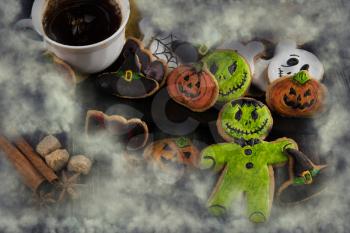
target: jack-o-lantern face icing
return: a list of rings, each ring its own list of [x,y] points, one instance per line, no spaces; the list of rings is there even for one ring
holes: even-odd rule
[[[220,133],[225,139],[229,141],[236,140],[247,140],[259,138],[260,139],[264,139],[269,133],[273,123],[272,117],[268,107],[260,102],[253,99],[247,98],[241,98],[241,99],[232,101],[232,102],[225,105],[220,113],[220,115],[217,124]]]
[[[142,43],[135,39],[129,39],[124,46],[121,57],[121,63],[116,72],[105,73],[98,76],[97,81],[97,85],[103,90],[110,94],[125,98],[133,98],[133,99],[146,97],[155,93],[165,81],[166,66],[159,60],[152,61],[152,55],[144,49]]]
[[[212,74],[205,69],[200,69],[198,72],[196,67],[192,66],[184,66],[184,65],[177,68],[170,73],[167,80],[167,87],[169,95],[177,102],[185,106],[194,111],[202,112],[208,109],[214,105],[218,97],[219,88],[217,82],[215,78]]]
[[[310,78],[308,72],[302,71],[292,77],[285,77],[277,80],[270,85],[267,91],[266,98],[268,104],[270,108],[277,112],[281,115],[289,117],[309,117],[314,115],[322,110],[325,101],[326,87],[317,81]]]
[[[164,172],[176,169],[180,169],[184,167],[184,166],[189,167],[196,167],[199,157],[199,151],[191,142],[191,141],[185,138],[179,138],[177,139],[165,139],[157,141],[153,143],[146,147],[144,151],[143,155],[146,160],[151,161]]]
[[[219,93],[218,102],[227,102],[240,97],[244,96],[249,88],[251,81],[251,73],[249,65],[243,57],[236,52],[232,50],[217,50],[203,58],[202,62],[203,61],[206,65],[209,71],[214,75],[218,82],[219,86]]]

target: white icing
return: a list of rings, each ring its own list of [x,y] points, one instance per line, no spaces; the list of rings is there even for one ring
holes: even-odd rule
[[[253,77],[253,83],[262,90],[266,91],[267,86],[274,81],[284,76],[291,76],[299,72],[303,69],[307,69],[311,77],[317,80],[322,80],[324,73],[324,68],[322,64],[318,58],[313,54],[305,50],[297,48],[297,44],[293,41],[288,40],[280,42],[277,46],[274,57],[269,60],[258,59],[255,64],[256,70]]]
[[[249,64],[252,74],[256,73],[255,72],[255,59],[265,51],[265,47],[263,43],[257,41],[253,41],[245,45],[239,42],[232,41],[227,43],[226,42],[219,47],[219,49],[231,49],[236,51],[246,59]]]
[[[270,60],[265,60],[260,58],[256,60],[255,65],[255,72],[253,75],[252,79],[252,83],[261,90],[263,90],[263,91],[267,90],[268,83],[267,76],[266,71],[267,73],[267,68],[270,62]]]
[[[293,75],[299,72],[304,68],[308,66],[307,70],[312,78],[320,81],[323,77],[324,73],[324,68],[322,64],[317,57],[313,54],[305,50],[298,49],[296,43],[292,41],[285,41],[278,44],[276,50],[274,57],[269,61],[271,61],[268,68],[268,79],[270,83],[281,77],[286,76]],[[290,65],[286,62],[291,59],[293,59],[298,62],[296,64]]]
[[[157,31],[149,18],[143,18],[139,23],[140,30],[143,35],[143,39],[142,41],[144,44],[157,59],[163,60],[167,64],[169,72],[176,68],[180,65],[180,61],[171,49],[171,45],[173,41],[179,38],[180,33],[174,33],[172,32],[168,33],[162,32],[160,33],[155,31]]]
[[[149,49],[154,56],[166,62],[168,66],[168,70],[170,71],[176,68],[180,65],[179,59],[177,57],[173,52],[171,46],[173,42],[173,41],[177,39],[173,34],[162,34],[153,38],[150,44]]]

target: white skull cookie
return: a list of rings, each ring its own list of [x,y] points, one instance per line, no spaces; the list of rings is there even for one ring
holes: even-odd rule
[[[303,70],[307,71],[315,80],[320,81],[323,77],[324,73],[324,69],[323,65],[317,57],[312,53],[302,49],[299,49],[296,43],[290,40],[281,42],[277,45],[274,57],[268,60],[259,59],[256,64],[256,70],[255,74],[253,78],[253,83],[261,89],[266,90],[267,86],[274,81],[282,77],[288,76],[292,76]]]

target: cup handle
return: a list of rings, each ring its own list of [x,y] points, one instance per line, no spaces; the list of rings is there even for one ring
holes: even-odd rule
[[[29,19],[22,19],[17,22],[16,21],[15,28],[18,29],[25,29],[29,28],[30,29],[35,30],[34,27],[33,22],[32,24],[32,19],[28,18]]]
[[[41,36],[36,30],[33,24],[33,22],[31,18],[27,18],[29,19],[22,19],[16,22],[14,26],[15,29],[18,30],[22,30],[29,29],[35,32],[42,38],[42,34]],[[45,49],[45,43],[43,39],[40,41],[32,39],[33,42],[44,49]]]

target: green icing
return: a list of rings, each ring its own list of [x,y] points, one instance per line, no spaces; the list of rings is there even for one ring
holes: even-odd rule
[[[235,139],[243,139],[247,140],[257,138],[265,138],[268,134],[272,126],[273,122],[270,111],[267,106],[259,102],[252,99],[245,98],[243,99],[236,100],[225,105],[221,113],[220,125],[222,129],[226,134]]]
[[[126,71],[122,70],[118,70],[116,73],[116,76],[120,78],[122,78],[126,80]],[[130,81],[138,80],[142,78],[143,77],[145,77],[140,73],[138,73],[132,72],[132,80]]]
[[[211,168],[217,172],[222,170],[219,180],[212,194],[207,203],[209,210],[213,215],[218,216],[223,214],[230,209],[232,203],[236,201],[241,194],[246,193],[247,209],[247,215],[252,222],[264,222],[269,218],[271,205],[270,200],[270,177],[269,166],[287,162],[288,158],[283,152],[287,147],[294,148],[298,148],[292,139],[283,138],[273,142],[269,142],[263,141],[253,146],[249,146],[242,147],[235,143],[227,143],[212,145],[203,150],[201,154],[200,167],[203,169]]]
[[[128,81],[130,82],[134,80],[138,80],[145,76],[142,73],[141,68],[137,61],[137,57],[134,55],[130,55],[126,57],[123,63],[119,69],[115,72],[115,74],[118,78],[122,78],[126,81]],[[132,72],[132,76],[130,81],[126,76],[127,72]]]
[[[310,78],[307,72],[306,71],[302,71],[298,73],[293,76],[293,80],[298,83],[302,85],[309,81],[310,79]]]
[[[250,70],[249,65],[243,57],[236,52],[232,50],[217,50],[203,58],[203,62],[215,77],[217,79],[219,86],[219,93],[218,102],[227,102],[234,99],[241,97],[245,94],[249,87],[252,79]]]
[[[309,174],[308,176],[300,177],[298,177],[294,178],[293,183],[293,184],[298,185],[304,185],[309,183],[312,182],[313,178],[314,177],[318,175],[320,171],[321,170],[316,169],[312,169]]]
[[[199,54],[204,55],[206,55],[209,50],[208,46],[204,44],[200,44],[202,45],[199,45],[198,50]]]
[[[188,147],[190,144],[190,143],[189,139],[188,139],[184,137],[179,137],[181,138],[176,139],[176,142],[175,140],[176,145],[180,148]]]
[[[267,106],[258,101],[248,98],[242,98],[233,101],[225,105],[221,112],[218,127],[231,137],[237,140],[237,143],[225,143],[212,145],[206,148],[202,151],[199,165],[201,169],[211,169],[221,173],[215,188],[207,203],[210,212],[214,215],[218,216],[226,213],[241,194],[245,194],[247,203],[247,215],[252,222],[264,222],[269,218],[271,206],[270,199],[271,191],[270,166],[288,162],[288,156],[284,153],[285,149],[290,148],[297,149],[297,145],[293,140],[286,138],[282,138],[272,142],[262,141],[268,134],[273,122],[270,112]],[[250,141],[255,143],[246,143]]]

